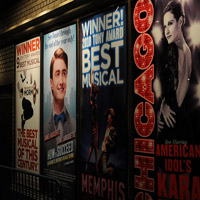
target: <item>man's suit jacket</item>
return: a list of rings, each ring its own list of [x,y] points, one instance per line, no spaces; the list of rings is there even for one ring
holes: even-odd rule
[[[66,117],[66,121],[64,122],[63,135],[64,136],[68,134],[76,131],[76,122],[68,112],[66,108],[65,107]],[[55,131],[56,131],[54,124],[53,111],[52,111],[51,115],[47,121],[44,126],[44,137],[49,134]],[[48,150],[52,149],[57,147],[57,141],[56,137],[45,142],[44,147],[45,151],[44,152],[44,158],[45,166],[47,163],[47,154]],[[62,163],[58,163],[58,164],[53,165],[49,168],[53,169],[57,169],[58,171],[58,167],[62,172],[61,168],[63,168]],[[74,143],[74,149],[76,145]],[[75,153],[75,148],[74,151]]]

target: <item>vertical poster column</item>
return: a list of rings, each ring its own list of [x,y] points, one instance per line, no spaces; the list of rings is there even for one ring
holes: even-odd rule
[[[146,135],[141,132],[137,124],[139,103],[135,108],[135,126],[136,132],[134,144],[135,144],[135,171],[134,176],[136,193],[134,197],[138,198],[144,195],[148,195],[154,199],[200,199],[200,173],[196,166],[198,165],[200,154],[200,126],[199,122],[200,116],[200,97],[199,93],[200,79],[200,71],[199,67],[200,61],[200,40],[197,34],[200,30],[200,15],[194,15],[200,8],[200,2],[195,0],[187,1],[170,0],[160,1],[137,1],[134,6],[133,13],[134,25],[134,35],[135,43],[133,52],[135,64],[135,96],[136,102],[151,103],[151,116],[146,109],[139,115],[142,127],[145,127],[144,114],[148,119],[145,124],[150,124],[150,119],[155,119],[151,122],[156,126],[148,126],[146,130]],[[151,96],[154,96],[154,101],[149,101]],[[148,162],[148,166],[144,166],[144,162]],[[138,155],[143,156],[143,158],[138,159]],[[152,133],[148,135],[151,127]],[[154,176],[151,172],[155,171]],[[138,74],[141,70],[141,75]],[[147,146],[147,140],[149,145]]]
[[[185,1],[167,1],[155,1],[155,17],[152,29],[152,33],[154,40],[155,50],[155,61],[156,75],[154,83],[155,85],[157,122],[157,140],[156,149],[157,171],[157,193],[158,199],[200,199],[200,191],[196,188],[200,188],[200,173],[196,166],[199,166],[200,150],[200,127],[199,123],[200,115],[200,95],[199,91],[200,81],[200,42],[198,34],[200,30],[200,14],[194,15],[200,8],[200,2],[195,0]]]
[[[127,65],[126,54],[126,11],[125,6],[120,6],[109,11],[98,14],[80,22],[80,38],[82,77],[81,102],[80,154],[81,172],[81,183],[82,187],[80,195],[82,199],[127,199],[128,159],[127,111],[126,74]]]
[[[155,95],[153,91],[154,69],[154,41],[151,34],[151,29],[154,17],[154,8],[151,0],[139,1],[141,0],[133,2],[133,24],[132,22],[133,30],[133,37],[134,39],[133,50],[134,70],[133,68],[134,88],[133,108],[134,116],[134,138],[133,145],[134,143],[133,164],[133,182],[134,180],[133,197],[135,199],[157,199],[155,195],[155,137],[156,133],[155,126],[156,120],[155,116],[154,103]]]
[[[40,171],[40,122],[40,37],[34,38],[16,45],[16,168],[35,173],[39,173]]]
[[[75,161],[76,153],[76,26],[74,23],[73,25],[54,31],[44,35],[44,69],[43,73],[44,79],[44,96],[43,100],[44,126],[44,158],[43,165],[45,174],[60,180],[63,188],[64,198],[75,199],[75,191],[76,187],[75,183],[76,165]]]

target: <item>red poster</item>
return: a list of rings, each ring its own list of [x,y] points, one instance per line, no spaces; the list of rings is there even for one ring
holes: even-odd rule
[[[200,199],[200,189],[199,170],[197,170],[198,162],[200,154],[200,126],[199,122],[200,116],[200,102],[199,85],[200,70],[199,65],[200,59],[200,42],[198,34],[200,30],[200,15],[197,13],[200,8],[200,2],[196,0],[171,0],[173,1],[165,0],[156,1],[146,0],[133,2],[133,33],[134,43],[133,48],[134,70],[134,92],[135,96],[134,109],[134,172],[134,198],[137,199],[145,195],[150,199]]]

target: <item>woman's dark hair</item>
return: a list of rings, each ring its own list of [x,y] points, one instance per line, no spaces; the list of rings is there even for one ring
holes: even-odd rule
[[[181,16],[183,17],[183,24],[181,25],[184,25],[185,21],[185,15],[183,7],[180,1],[178,0],[174,0],[170,1],[164,9],[163,12],[163,17],[165,13],[170,12],[174,15],[175,19],[178,21]]]

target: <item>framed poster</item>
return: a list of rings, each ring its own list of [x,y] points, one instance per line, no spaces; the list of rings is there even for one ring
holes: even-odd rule
[[[80,38],[81,60],[82,77],[81,98],[81,108],[80,146],[81,180],[81,199],[127,199],[128,153],[128,149],[127,144],[128,140],[127,125],[127,110],[126,103],[127,99],[126,86],[126,71],[127,67],[126,52],[126,11],[125,6],[120,6],[90,17],[80,22]]]
[[[75,24],[59,29],[44,35],[44,47],[43,45],[44,52],[43,67],[44,65],[43,78],[44,84],[43,99],[44,145],[44,160],[43,162],[45,174],[57,178],[61,181],[61,185],[63,186],[64,198],[68,197],[74,200],[76,184],[75,185],[76,177],[76,129],[76,24]]]
[[[200,44],[197,33],[200,31],[200,14],[194,15],[200,7],[199,1],[193,0],[189,1],[167,0],[162,1],[136,1],[133,5],[133,36],[134,40],[133,57],[135,63],[134,70],[134,91],[135,95],[134,114],[134,126],[135,130],[134,141],[135,148],[134,155],[134,186],[135,190],[134,197],[142,197],[144,190],[151,199],[200,199],[199,185],[200,172],[196,168],[199,158],[200,147],[199,126],[200,113],[199,94],[199,52]],[[147,117],[144,120],[143,116]]]
[[[36,37],[16,45],[16,94],[16,151],[16,168],[35,173],[40,173],[40,37]]]

